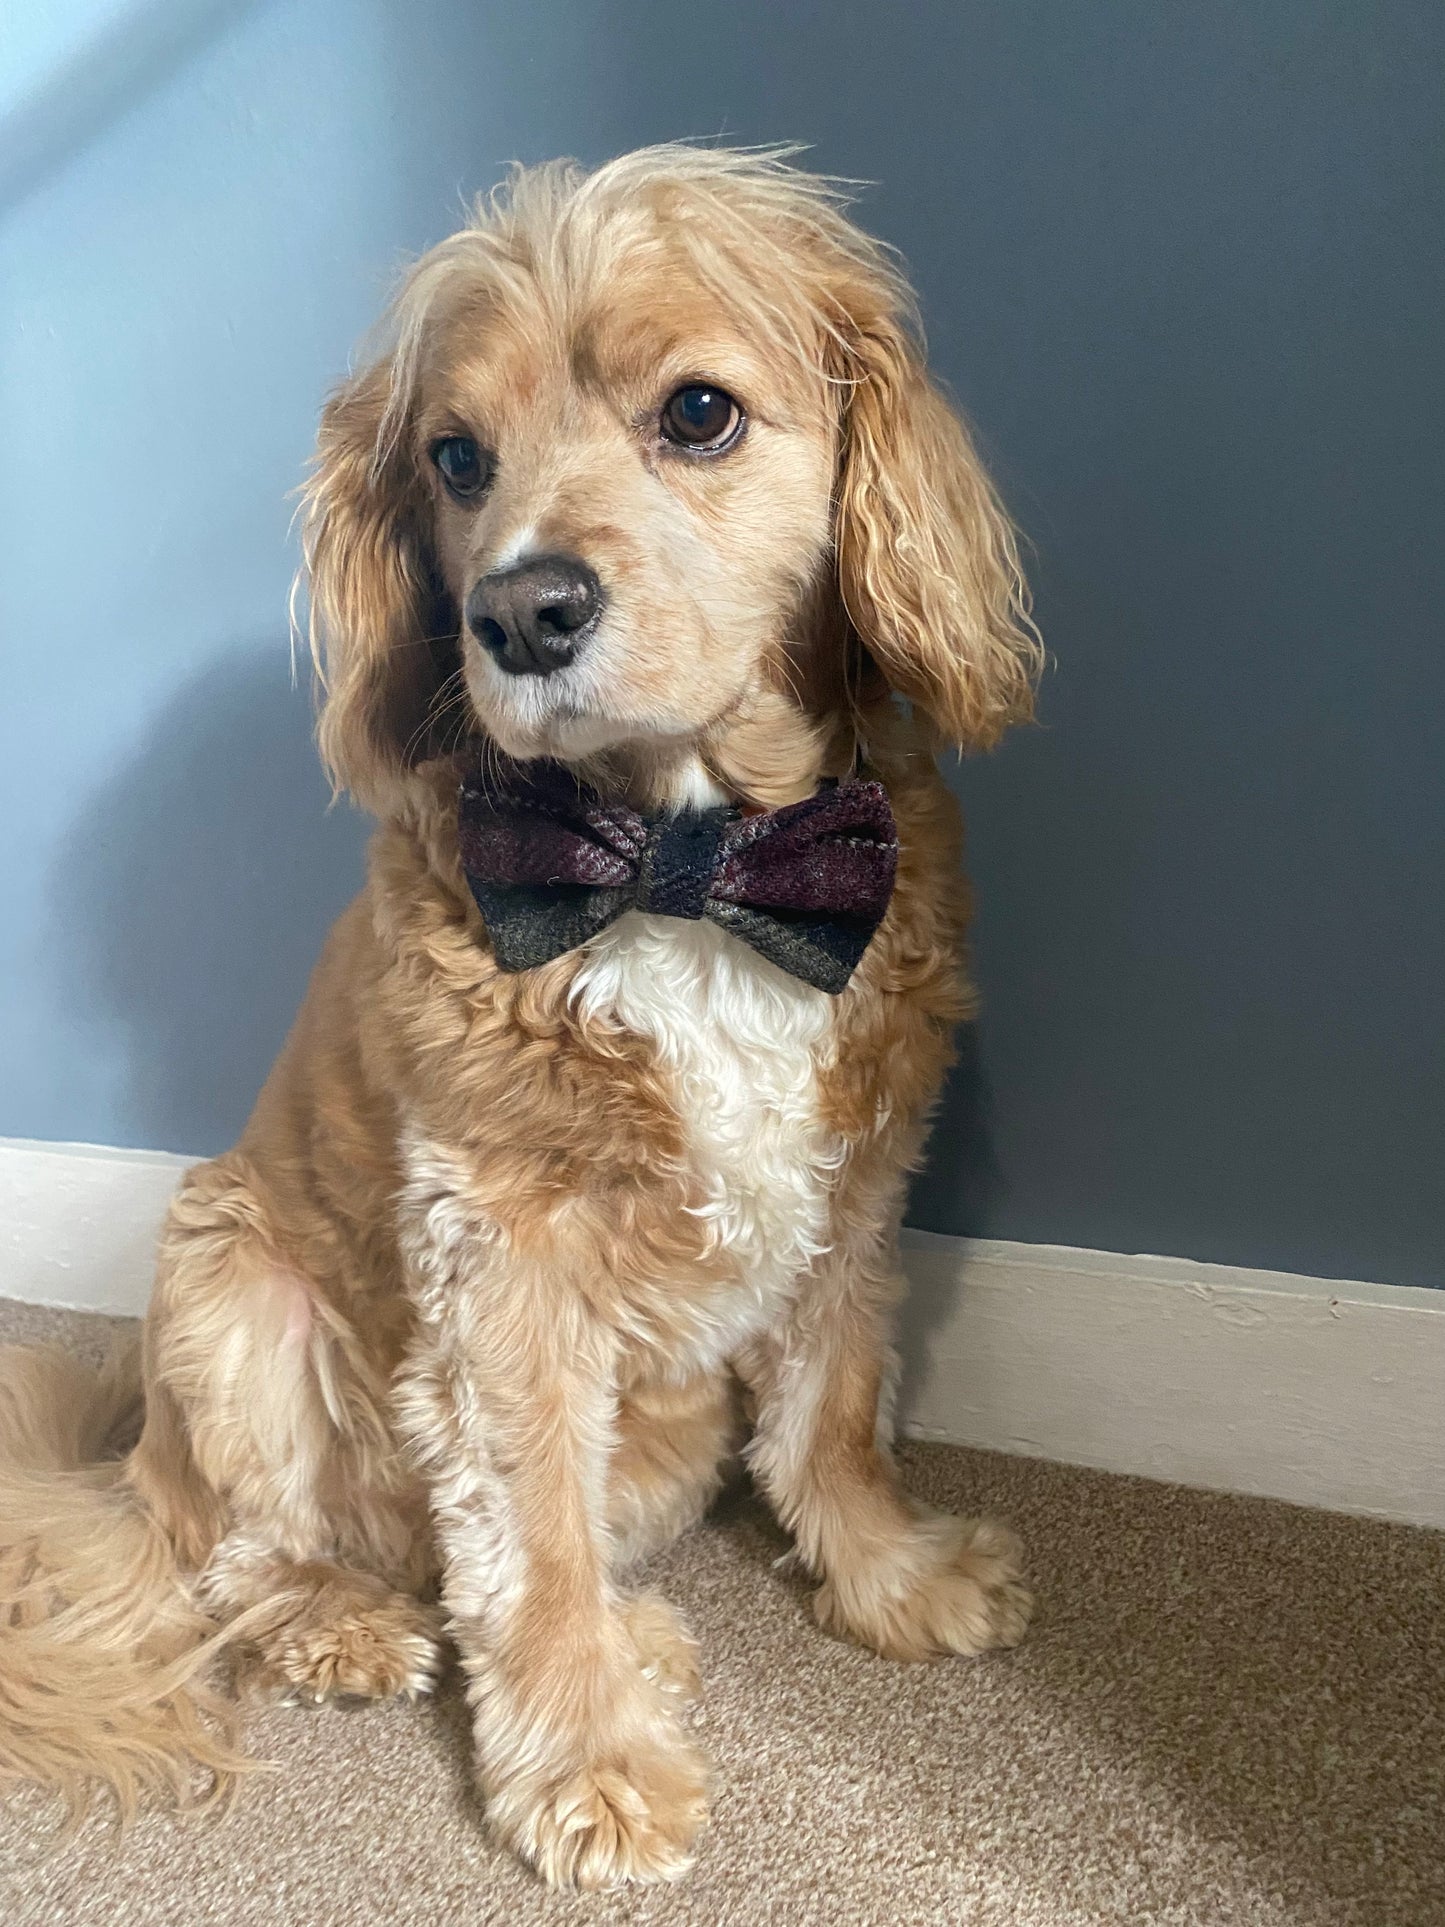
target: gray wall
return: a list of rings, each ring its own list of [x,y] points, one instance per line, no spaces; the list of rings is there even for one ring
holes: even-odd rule
[[[947,1101],[913,1217],[929,1227],[1432,1284],[1442,1276],[1442,655],[1442,9],[1432,3],[1129,4],[635,0],[530,6],[303,0],[256,9],[198,4],[129,8],[144,24],[125,82],[80,119],[26,110],[0,215],[0,281],[19,295],[8,355],[3,493],[5,670],[22,703],[0,720],[7,847],[0,854],[0,1131],[213,1149],[234,1132],[283,1028],[322,928],[355,879],[358,834],[344,814],[325,818],[284,666],[285,507],[315,411],[397,254],[445,231],[458,189],[487,184],[508,156],[605,152],[682,132],[812,140],[820,167],[877,180],[864,215],[912,260],[936,351],[1034,543],[1040,618],[1056,658],[1037,728],[959,772],[981,902],[976,958],[987,1007]]]

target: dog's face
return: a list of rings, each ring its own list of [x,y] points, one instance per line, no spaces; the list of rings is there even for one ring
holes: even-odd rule
[[[1011,530],[957,420],[929,382],[909,319],[908,290],[879,247],[844,219],[827,185],[764,157],[666,147],[623,158],[589,177],[563,167],[518,174],[508,194],[419,263],[396,305],[393,350],[342,389],[326,409],[306,516],[314,643],[327,692],[318,738],[334,778],[383,815],[403,805],[416,766],[468,740],[652,779],[702,767],[734,791],[773,804],[811,789],[828,750],[867,734],[867,710],[898,689],[954,742],[987,741],[1029,708],[1036,657]]]
[[[411,424],[413,464],[426,477],[433,554],[461,628],[461,672],[477,723],[507,754],[576,760],[621,747],[658,754],[713,738],[766,688],[785,687],[802,601],[828,555],[837,424],[826,383],[724,305],[694,274],[685,252],[656,245],[608,257],[608,272],[560,287],[531,276],[505,298],[470,303],[435,329],[424,345]]]

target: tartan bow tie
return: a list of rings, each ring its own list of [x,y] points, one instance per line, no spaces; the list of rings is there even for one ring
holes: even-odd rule
[[[604,800],[559,764],[515,765],[499,777],[478,766],[464,775],[459,798],[459,842],[463,869],[503,971],[534,968],[584,943],[629,910],[715,922],[792,975],[832,994],[842,991],[887,910],[899,857],[896,827],[886,792],[878,781],[856,777],[823,786],[813,797],[771,812],[747,815],[735,806],[643,814]]]

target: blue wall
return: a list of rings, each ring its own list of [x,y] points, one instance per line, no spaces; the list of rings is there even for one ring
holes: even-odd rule
[[[22,23],[0,82],[0,282],[5,306],[0,386],[0,631],[5,693],[0,714],[0,1133],[215,1151],[236,1134],[289,1022],[325,928],[358,884],[365,825],[345,807],[331,814],[310,747],[306,676],[292,689],[285,604],[294,563],[290,499],[310,449],[318,404],[377,311],[399,261],[457,226],[462,195],[490,182],[515,150],[561,147],[586,125],[535,126],[541,72],[552,104],[583,94],[604,67],[595,41],[560,12],[524,33],[515,9],[431,0],[300,0],[263,6],[55,0]]]
[[[322,394],[374,312],[393,262],[451,227],[459,191],[489,184],[507,157],[604,153],[680,132],[813,140],[819,166],[878,180],[865,217],[907,251],[922,289],[937,363],[960,394],[1035,545],[1041,620],[1060,664],[1045,690],[1042,726],[960,771],[981,900],[977,958],[987,1009],[952,1088],[913,1215],[929,1226],[1407,1282],[1443,1282],[1445,760],[1440,757],[1445,264],[1440,76],[1445,14],[1433,1],[1225,0],[1212,8],[1057,0],[733,0],[539,0],[535,6],[300,0],[259,8],[74,0],[72,44],[46,86],[42,45],[0,126],[0,282],[15,313],[4,339],[0,603],[9,704],[0,713],[0,1131],[213,1150],[234,1134],[290,1015],[321,932],[356,880],[360,826],[324,805],[286,665],[287,506]]]

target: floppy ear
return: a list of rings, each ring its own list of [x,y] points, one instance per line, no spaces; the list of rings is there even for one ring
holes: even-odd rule
[[[309,578],[311,646],[322,697],[316,740],[332,784],[380,816],[399,805],[408,771],[438,748],[443,720],[439,702],[455,662],[456,623],[429,556],[420,487],[404,437],[389,433],[390,375],[384,362],[339,388],[323,411],[314,468],[304,491],[303,545]]]
[[[1031,618],[1013,529],[960,421],[929,379],[918,344],[900,318],[886,311],[848,329],[842,358],[849,387],[843,415],[835,535],[840,590],[846,611],[873,660],[892,686],[929,714],[944,736],[959,747],[992,744],[1010,723],[1030,718],[1042,652]]]

